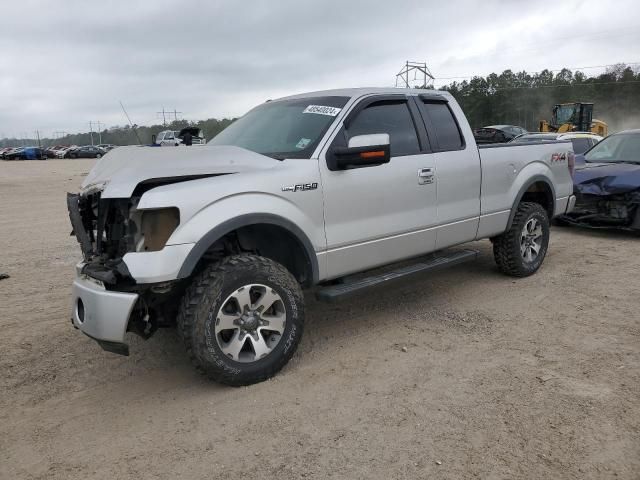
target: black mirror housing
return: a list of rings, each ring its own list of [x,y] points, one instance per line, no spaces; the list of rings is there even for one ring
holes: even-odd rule
[[[386,145],[354,147],[333,147],[330,151],[327,160],[327,166],[330,171],[346,170],[367,167],[376,166],[389,163],[390,159],[390,147],[387,143]]]

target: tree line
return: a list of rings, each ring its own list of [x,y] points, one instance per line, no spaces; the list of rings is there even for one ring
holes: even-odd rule
[[[640,128],[640,72],[622,63],[608,68],[600,75],[588,77],[581,71],[572,71],[566,68],[556,73],[546,69],[536,73],[505,71],[500,74],[493,73],[485,77],[475,77],[467,81],[455,82],[440,88],[451,93],[460,104],[473,128],[498,124],[509,124],[521,126],[531,131],[537,131],[539,119],[551,120],[553,104],[573,102],[594,102],[594,118],[605,121],[609,126],[609,133],[629,128]]]
[[[556,73],[547,69],[536,73],[505,71],[450,84],[439,88],[451,93],[460,104],[473,128],[494,124],[511,124],[521,126],[531,131],[537,131],[539,119],[551,119],[551,111],[554,104],[580,101],[594,103],[594,117],[604,121],[608,124],[610,133],[629,128],[640,128],[640,71],[622,63],[608,68],[603,74],[588,77],[582,72],[563,69]],[[231,118],[210,119],[193,122],[179,120],[166,125],[137,126],[133,128],[128,125],[113,127],[100,132],[93,132],[93,144],[102,143],[119,145],[150,144],[154,134],[167,129],[178,130],[187,126],[194,126],[203,130],[206,138],[211,139],[235,120]],[[91,145],[91,132],[83,132],[54,139],[48,138],[40,139],[43,146],[58,144],[69,145]],[[5,138],[0,140],[0,147],[38,144],[36,139]]]
[[[43,147],[54,145],[91,145],[93,136],[93,144],[111,144],[121,146],[125,145],[150,144],[153,136],[164,130],[179,130],[188,126],[192,126],[202,129],[207,140],[211,139],[235,120],[231,118],[218,119],[210,118],[210,119],[193,122],[182,120],[175,121],[164,125],[138,126],[116,126],[97,132],[87,132],[71,134],[56,138],[41,138],[40,141]],[[0,141],[0,147],[18,146],[27,145],[33,146],[38,144],[37,138],[25,139],[5,138]]]

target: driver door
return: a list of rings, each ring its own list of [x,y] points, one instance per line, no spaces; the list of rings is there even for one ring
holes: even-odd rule
[[[435,161],[429,150],[425,135],[419,135],[417,127],[419,115],[413,104],[403,95],[368,97],[360,102],[347,117],[348,124],[340,129],[320,164],[323,188],[327,245],[326,257],[328,278],[333,278],[429,252],[435,250],[436,236],[434,228],[436,219]],[[346,146],[350,138],[357,135],[389,133],[391,159],[389,163],[347,170],[330,171],[325,160],[332,147]]]

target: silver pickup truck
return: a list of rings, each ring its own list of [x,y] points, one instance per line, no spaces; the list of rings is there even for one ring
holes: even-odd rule
[[[457,102],[447,92],[369,88],[323,91],[286,97],[257,106],[200,149],[119,148],[102,157],[86,178],[79,194],[68,194],[67,201],[72,226],[83,253],[73,285],[72,324],[110,351],[127,355],[126,331],[148,338],[158,327],[177,326],[193,364],[210,378],[233,386],[259,382],[277,373],[293,355],[303,332],[305,312],[303,289],[313,289],[320,300],[333,301],[405,277],[474,259],[477,251],[449,247],[480,239],[491,238],[497,268],[510,276],[530,276],[541,266],[549,244],[549,218],[572,211],[575,199],[572,194],[573,151],[570,142],[476,146],[472,132]]]

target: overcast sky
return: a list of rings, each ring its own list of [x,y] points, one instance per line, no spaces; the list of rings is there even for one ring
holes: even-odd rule
[[[394,86],[396,75],[406,60],[426,61],[440,86],[451,77],[482,75],[506,69],[536,71],[546,68],[585,67],[627,62],[640,62],[640,7],[637,0],[532,2],[499,0],[467,1],[426,1],[382,0],[355,3],[348,0],[206,1],[129,0],[125,2],[56,0],[28,1],[3,1],[0,35],[0,136],[32,136],[35,129],[50,137],[54,131],[88,131],[90,119],[111,126],[127,122],[118,104],[121,99],[135,124],[150,124],[162,122],[156,113],[163,108],[183,112],[180,117],[190,120],[236,116],[267,99],[310,90],[351,86]],[[599,74],[602,69],[583,69],[586,74]]]

